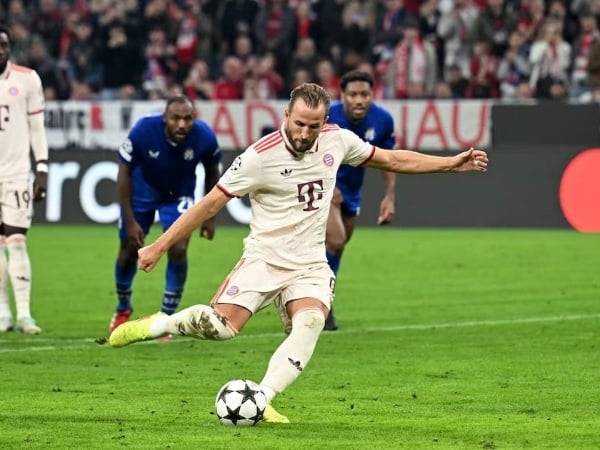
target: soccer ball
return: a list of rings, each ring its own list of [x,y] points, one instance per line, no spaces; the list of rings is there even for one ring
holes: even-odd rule
[[[257,384],[249,380],[232,380],[225,384],[219,391],[215,400],[215,407],[217,416],[222,424],[230,426],[253,426],[261,420],[267,403],[265,395],[259,388]]]

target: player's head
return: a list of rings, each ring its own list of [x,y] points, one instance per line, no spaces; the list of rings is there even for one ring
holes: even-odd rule
[[[310,149],[318,137],[321,130],[327,119],[330,102],[329,94],[319,85],[312,83],[303,83],[292,90],[288,106],[285,111],[285,131],[288,138],[294,149],[299,152],[304,152]]]
[[[353,70],[343,75],[340,83],[342,91],[342,99],[346,116],[353,121],[357,121],[363,119],[367,113],[372,99],[374,82],[372,76],[366,72],[357,70]]]
[[[10,56],[10,35],[8,27],[0,23],[0,71],[3,71],[7,63]]]
[[[193,103],[190,99],[183,95],[176,95],[168,99],[164,115],[166,126],[166,130],[168,138],[176,143],[180,143],[184,141],[190,132],[195,118],[195,108]]]

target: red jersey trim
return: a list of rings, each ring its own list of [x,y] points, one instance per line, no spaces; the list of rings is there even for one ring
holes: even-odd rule
[[[31,112],[26,113],[29,115],[33,115],[41,113],[45,111],[44,109],[39,109],[41,110],[38,110]]]
[[[282,140],[281,138],[278,138],[274,140],[258,149],[255,146],[255,150],[257,153],[261,153],[269,150],[275,147],[280,144],[281,144]]]
[[[235,198],[238,197],[237,195],[233,194],[221,185],[220,184],[216,184],[216,187],[220,190],[227,196],[231,198]]]
[[[367,158],[359,165],[356,167],[361,167],[368,163],[372,158],[375,152],[376,148],[375,146],[372,146],[372,148],[371,152]]]
[[[34,70],[33,69],[23,66],[15,64],[11,64],[11,69],[13,69],[17,72],[26,73],[30,73]]]
[[[254,149],[259,150],[264,147],[269,145],[272,142],[278,137],[278,133],[277,132],[273,132],[258,141],[254,144]]]

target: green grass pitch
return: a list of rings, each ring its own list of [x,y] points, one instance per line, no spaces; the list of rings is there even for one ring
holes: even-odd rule
[[[96,226],[34,226],[28,240],[34,268],[33,311],[45,333],[30,337],[8,333],[0,335],[0,448],[356,448],[600,448],[600,236],[564,231],[441,230],[358,229],[342,263],[335,303],[341,331],[323,334],[311,363],[296,382],[274,404],[293,423],[277,426],[262,424],[252,428],[231,428],[220,425],[213,412],[214,396],[222,384],[233,378],[260,380],[270,356],[283,337],[277,313],[269,308],[255,316],[235,341],[207,342],[178,338],[169,344],[145,343],[117,350],[95,344],[93,339],[104,335],[114,307],[113,264],[117,248],[116,228]],[[194,238],[190,250],[190,272],[182,306],[207,301],[238,259],[246,228],[219,228],[214,243]],[[134,288],[135,316],[157,311],[163,287],[163,264],[152,274],[138,274]]]

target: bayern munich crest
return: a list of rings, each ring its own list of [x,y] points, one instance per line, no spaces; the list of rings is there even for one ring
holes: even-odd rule
[[[238,286],[234,285],[232,285],[227,289],[226,294],[230,296],[234,296],[234,295],[238,294],[239,290]]]
[[[9,88],[8,91],[11,96],[17,96],[19,93],[19,91],[17,87],[13,86]]]
[[[334,162],[334,158],[331,154],[327,153],[323,155],[323,162],[326,166],[330,167],[333,166]]]

